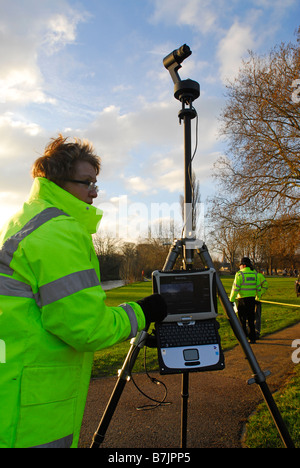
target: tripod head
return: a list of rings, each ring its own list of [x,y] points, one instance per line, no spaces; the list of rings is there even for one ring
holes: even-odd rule
[[[181,67],[181,63],[188,57],[192,54],[190,48],[185,44],[180,47],[181,48],[176,49],[165,57],[163,60],[163,63],[165,67],[170,73],[172,79],[174,83],[174,95],[176,99],[186,104],[190,104],[196,99],[200,96],[200,88],[199,84],[195,81],[189,79],[185,80],[181,80],[178,71]]]

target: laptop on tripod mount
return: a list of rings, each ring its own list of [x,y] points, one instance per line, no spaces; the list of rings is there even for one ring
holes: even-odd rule
[[[219,325],[216,319],[217,315],[216,273],[214,268],[199,270],[191,270],[153,271],[152,276],[153,292],[161,294],[166,301],[168,308],[167,316],[163,322],[154,324],[157,343],[159,365],[161,374],[179,373],[201,371],[222,370],[225,366],[218,329]]]

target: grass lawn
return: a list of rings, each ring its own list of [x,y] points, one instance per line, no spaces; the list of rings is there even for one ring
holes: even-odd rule
[[[278,392],[274,394],[274,399],[292,438],[296,448],[300,448],[300,365],[296,365],[294,374],[287,385]],[[258,407],[254,414],[249,418],[246,429],[246,433],[244,443],[247,448],[284,448],[284,445],[275,427],[269,411],[265,403],[261,403]]]

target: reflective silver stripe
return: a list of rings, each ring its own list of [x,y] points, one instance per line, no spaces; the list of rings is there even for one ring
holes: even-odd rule
[[[77,272],[67,275],[52,282],[46,284],[40,287],[39,291],[40,301],[40,306],[45,306],[50,304],[63,298],[85,289],[100,285],[100,283],[96,273],[94,269],[90,269]]]
[[[260,287],[257,283],[257,276],[256,272],[251,273],[249,272],[245,274],[241,271],[239,273],[242,277],[242,284],[239,286],[235,284],[236,287],[239,287],[239,291],[255,291],[260,289]]]
[[[137,335],[138,329],[138,323],[136,315],[134,310],[129,304],[125,303],[119,305],[122,307],[125,311],[127,314],[130,321],[131,327],[131,332],[128,338],[126,339],[130,339],[133,338]]]
[[[69,216],[69,215],[58,209],[54,207],[48,208],[39,213],[35,216],[22,227],[21,230],[6,240],[0,251],[0,273],[12,275],[13,273],[13,269],[9,267],[13,256],[17,249],[21,241],[42,225],[48,221],[54,218],[62,215]]]
[[[12,278],[1,276],[0,279],[0,295],[7,296],[21,297],[30,298],[34,298],[32,290],[30,285],[27,285],[27,284],[16,280]]]
[[[72,444],[73,440],[73,435],[70,435],[63,438],[44,444],[36,446],[30,447],[31,448],[70,448]]]

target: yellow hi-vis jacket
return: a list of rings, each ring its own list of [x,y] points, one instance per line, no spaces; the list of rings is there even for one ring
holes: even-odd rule
[[[145,318],[140,306],[134,302],[115,307],[107,307],[105,303],[106,296],[100,285],[99,263],[92,242],[91,234],[95,232],[103,213],[78,199],[49,180],[42,178],[35,178],[29,199],[18,214],[10,220],[0,234],[0,448],[24,448],[48,444],[52,446],[77,446],[89,383],[94,351],[109,347],[134,336],[145,327]]]
[[[259,279],[256,271],[251,269],[250,267],[246,267],[237,272],[233,283],[231,292],[230,297],[230,301],[233,302],[237,299],[241,298],[250,297],[256,297],[259,299],[261,296],[261,287]]]
[[[266,279],[262,273],[258,272],[257,274],[260,285],[261,291],[261,293],[260,297],[256,296],[256,301],[260,301],[262,296],[266,293],[269,287],[269,285]]]

